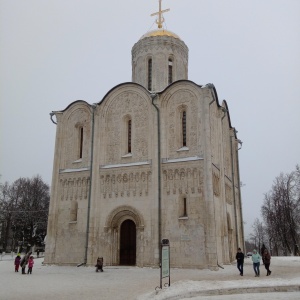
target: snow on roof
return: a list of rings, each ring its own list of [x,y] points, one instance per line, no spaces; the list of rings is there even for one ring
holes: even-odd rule
[[[180,158],[176,159],[162,159],[162,162],[165,163],[172,163],[181,162],[192,161],[203,160],[203,158],[197,156],[193,156],[193,157]]]
[[[60,169],[59,172],[60,174],[63,173],[80,172],[83,171],[88,171],[91,169],[87,168],[78,168],[74,169]]]
[[[102,165],[100,167],[101,169],[105,169],[116,168],[123,167],[134,166],[149,165],[150,163],[150,161],[145,161],[141,162],[137,162],[129,163],[118,164]]]

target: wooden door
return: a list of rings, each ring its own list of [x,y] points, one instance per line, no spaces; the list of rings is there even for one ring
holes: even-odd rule
[[[121,224],[120,237],[120,265],[135,265],[136,263],[136,227],[135,223],[131,220],[126,220]]]

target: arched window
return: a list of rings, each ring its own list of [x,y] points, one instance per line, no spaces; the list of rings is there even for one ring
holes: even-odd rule
[[[185,216],[186,218],[187,214],[187,199],[185,198],[183,198],[183,216]]]
[[[173,81],[173,59],[171,58],[169,58],[168,63],[168,84],[171,84]]]
[[[133,145],[134,128],[133,127],[133,120],[131,115],[127,114],[128,115],[124,115],[122,119],[122,136],[121,140],[122,146],[122,157],[126,158],[127,157],[132,157]]]
[[[79,127],[79,159],[81,159],[83,154],[83,127]]]
[[[187,130],[186,121],[187,123],[186,114],[186,110],[183,110],[182,113],[181,118],[182,140],[182,145],[183,147],[187,146]]]
[[[180,218],[184,217],[188,217],[187,208],[187,198],[185,197],[181,199],[180,202],[180,211],[179,216]]]
[[[148,61],[148,90],[151,91],[152,89],[152,58],[149,58]]]
[[[75,222],[77,221],[77,217],[78,205],[77,201],[73,201],[71,202],[70,215],[70,222]]]
[[[127,122],[127,152],[130,153],[131,153],[132,137],[132,121],[130,118]]]

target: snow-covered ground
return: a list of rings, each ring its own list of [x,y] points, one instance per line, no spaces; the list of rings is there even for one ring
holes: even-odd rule
[[[0,262],[0,300],[11,300],[18,299],[27,300],[46,299],[67,300],[92,299],[113,300],[121,299],[126,300],[160,300],[167,299],[220,300],[238,299],[243,300],[254,300],[270,299],[274,300],[281,299],[300,299],[300,257],[272,257],[271,264],[272,276],[266,276],[265,266],[261,266],[261,277],[255,278],[252,266],[251,259],[246,259],[244,269],[244,277],[240,276],[235,264],[229,265],[224,265],[224,269],[218,271],[182,269],[171,269],[171,286],[156,291],[155,289],[160,283],[160,269],[128,267],[104,267],[104,273],[96,273],[94,267],[46,266],[42,264],[44,258],[35,258],[35,263],[32,275],[22,275],[14,272],[13,258],[9,255],[5,255]],[[284,290],[286,292],[274,292]]]

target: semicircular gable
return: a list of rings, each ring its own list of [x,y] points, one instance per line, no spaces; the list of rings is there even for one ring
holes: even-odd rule
[[[162,107],[167,107],[169,103],[169,101],[171,101],[173,97],[178,97],[178,94],[187,94],[190,96],[187,98],[195,98],[195,99],[201,96],[201,86],[195,84],[194,82],[186,80],[180,80],[175,82],[174,82],[161,92],[159,93],[162,97],[161,98],[161,103]],[[185,97],[184,96],[184,95],[180,95],[179,98]]]
[[[74,101],[67,106],[66,108],[61,111],[62,112],[64,112],[71,108],[71,107],[75,105],[80,104],[88,106],[90,106],[90,104],[84,100],[77,100],[75,101]]]
[[[151,105],[151,99],[150,94],[145,88],[140,85],[133,83],[125,83],[115,87],[107,93],[99,105],[101,105],[100,109],[102,116],[106,117],[105,116],[113,107],[117,106],[121,108],[122,107],[125,109],[135,105],[137,101],[141,101],[148,106]]]
[[[168,151],[166,155],[170,158],[175,158],[179,155],[183,156],[187,154],[191,156],[197,155],[199,148],[199,142],[202,129],[203,128],[202,121],[199,117],[201,109],[201,105],[199,105],[199,101],[206,96],[202,92],[200,87],[189,81],[180,81],[170,87],[161,95],[159,99],[161,102],[161,110],[164,117],[161,122],[165,133],[165,137]],[[183,123],[185,124],[183,130]]]
[[[227,115],[226,113],[228,120],[230,130],[232,128],[233,128],[231,124],[230,112],[229,111],[228,105],[226,100],[223,100],[222,105],[223,108],[224,106],[227,111]]]
[[[141,161],[146,160],[148,156],[149,146],[151,142],[149,133],[153,125],[150,123],[152,113],[154,109],[151,103],[151,98],[149,93],[143,88],[137,85],[127,84],[128,85],[123,85],[111,92],[105,100],[98,108],[101,123],[100,127],[105,129],[105,135],[108,137],[105,146],[105,155],[107,163],[112,163],[121,162],[123,156],[128,154],[133,153],[131,160]],[[130,120],[130,147],[128,141],[128,120]]]
[[[64,168],[74,168],[74,164],[76,161],[76,168],[86,167],[88,161],[90,157],[90,147],[89,147],[91,139],[91,106],[84,102],[74,102],[61,116],[61,128],[60,132],[61,148],[61,156],[64,163]]]
[[[63,119],[66,120],[68,120],[68,122],[75,119],[81,119],[81,121],[84,117],[90,120],[91,112],[91,107],[88,103],[84,102],[74,102],[64,111],[63,115]]]
[[[132,88],[136,88],[140,90],[145,92],[145,94],[150,94],[148,90],[146,88],[139,84],[134,82],[125,82],[120,84],[119,84],[110,89],[104,96],[97,104],[99,105],[103,105],[107,100],[111,94],[115,92],[116,90],[124,88],[124,87],[127,88],[131,87]]]

